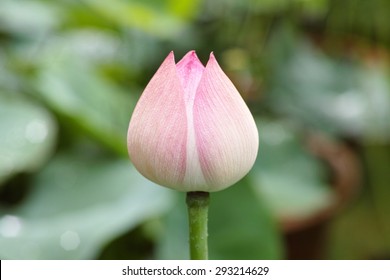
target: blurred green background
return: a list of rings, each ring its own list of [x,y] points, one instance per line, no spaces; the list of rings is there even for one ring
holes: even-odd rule
[[[184,1],[162,0],[56,0],[0,0],[0,259],[188,259],[187,222],[184,194],[156,186],[137,173],[126,155],[126,131],[132,111],[144,87],[168,53],[173,50],[178,61],[188,50],[195,49],[204,64],[213,50],[222,67],[237,87],[256,118],[260,136],[260,148],[257,161],[251,172],[235,186],[211,196],[209,246],[212,259],[390,259],[390,93],[389,82],[390,2],[385,0],[244,0]]]

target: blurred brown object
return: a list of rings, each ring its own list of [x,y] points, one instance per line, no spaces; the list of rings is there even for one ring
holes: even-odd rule
[[[331,219],[341,211],[343,207],[353,199],[358,192],[361,180],[360,163],[352,149],[345,144],[337,142],[319,133],[311,133],[307,138],[307,146],[310,152],[326,163],[330,171],[330,181],[335,193],[336,198],[331,205],[318,211],[306,219],[295,220],[291,219],[285,219],[281,221],[283,231],[287,250],[287,259],[324,259],[324,250],[326,243],[328,223]]]

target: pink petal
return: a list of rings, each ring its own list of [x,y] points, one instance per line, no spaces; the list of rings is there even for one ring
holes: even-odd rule
[[[185,174],[186,160],[187,123],[183,87],[177,74],[173,51],[171,52],[157,71],[145,89],[134,111],[129,125],[128,134],[128,149],[130,157],[137,170],[147,178],[161,185],[169,187],[181,187]]]
[[[203,72],[205,68],[196,55],[195,51],[190,51],[176,64],[178,76],[183,86],[185,97],[185,101],[187,106],[191,106],[195,97],[196,91],[198,87],[199,82],[202,76]]]
[[[204,175],[210,189],[204,191],[217,191],[225,188],[233,184],[242,178],[252,167],[257,155],[258,147],[258,132],[253,118],[248,108],[237,90],[232,83],[219,66],[212,52],[198,87],[194,104],[194,120],[196,144],[198,149],[200,164]]]
[[[197,146],[196,146],[194,122],[193,119],[193,115],[194,101],[198,86],[205,68],[196,55],[195,51],[189,51],[177,65],[177,71],[183,86],[185,103],[186,107],[187,127],[186,160],[186,170],[183,185],[187,191],[195,191],[207,185],[200,164]]]

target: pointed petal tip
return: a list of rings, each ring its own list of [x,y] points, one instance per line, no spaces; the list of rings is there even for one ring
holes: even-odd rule
[[[199,59],[197,55],[195,50],[190,50],[192,51],[187,52],[183,57],[177,64],[178,65],[183,64],[198,65],[199,68],[201,65],[202,69],[204,67],[202,63]]]
[[[184,57],[188,57],[187,56],[194,60],[199,60],[199,59],[197,55],[195,50],[192,50],[188,52],[187,53]]]
[[[216,59],[213,50],[211,53],[210,51],[209,59],[207,63],[208,64],[211,62],[219,64],[218,63]]]
[[[175,60],[174,51],[170,51],[168,55],[166,57],[163,62],[163,64],[169,61],[170,64],[173,60],[174,65],[175,64]]]
[[[212,51],[209,56],[209,59],[206,64],[206,68],[208,68],[216,66],[219,68],[220,68],[219,64],[215,56],[213,51]]]

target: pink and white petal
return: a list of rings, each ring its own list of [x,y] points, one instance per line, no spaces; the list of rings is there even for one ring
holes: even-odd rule
[[[195,95],[201,78],[205,68],[196,55],[195,51],[189,51],[177,65],[177,69],[178,75],[182,83],[184,91],[184,97],[186,106],[187,124],[187,132],[186,171],[183,183],[189,191],[195,191],[203,187],[207,184],[204,177],[201,169],[195,137],[195,132],[193,118],[193,111]]]
[[[194,121],[196,140],[201,167],[209,188],[203,191],[217,191],[228,187],[236,182],[246,175],[252,167],[257,156],[258,148],[258,131],[253,117],[244,101],[237,90],[218,64],[212,52],[211,55],[199,84],[194,104]]]
[[[196,91],[205,68],[196,55],[195,51],[190,51],[178,62],[176,66],[178,75],[181,82],[184,90],[185,100],[186,104],[192,104],[195,97]]]
[[[139,172],[152,181],[160,185],[181,190],[186,168],[186,152],[187,130],[186,108],[183,96],[184,94],[181,82],[177,75],[173,52],[171,52],[162,64],[146,87],[138,102],[134,111],[129,125],[127,142],[129,155],[133,163]]]

